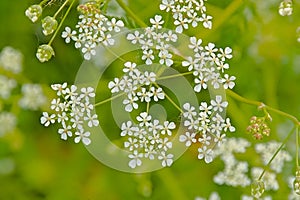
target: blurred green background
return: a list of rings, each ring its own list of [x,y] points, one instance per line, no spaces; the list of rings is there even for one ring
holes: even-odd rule
[[[213,183],[212,177],[224,167],[220,159],[208,165],[197,159],[197,148],[191,148],[178,160],[170,168],[147,174],[127,174],[108,168],[92,157],[82,145],[75,145],[72,141],[66,142],[62,141],[56,131],[56,127],[45,128],[39,124],[40,111],[21,111],[18,117],[18,129],[8,136],[0,139],[0,191],[0,199],[31,199],[56,199],[60,200],[95,199],[116,200],[139,199],[193,199],[197,196],[208,197],[212,191],[217,191],[222,199],[239,199],[241,194],[249,194],[249,188],[234,188],[226,186],[219,186]],[[189,30],[186,34],[202,38],[205,44],[211,41],[222,47],[231,46],[235,55],[230,62],[231,68],[229,72],[237,77],[236,86],[234,91],[248,98],[262,101],[269,105],[283,110],[298,117],[300,112],[300,91],[299,87],[300,77],[300,45],[296,40],[296,30],[300,23],[300,6],[295,2],[293,16],[281,17],[278,13],[279,0],[264,1],[260,2],[252,0],[245,1],[239,0],[209,0],[207,4],[207,12],[214,17],[212,30],[205,30],[201,27],[193,30]],[[38,45],[47,42],[50,38],[42,36],[40,23],[32,24],[24,15],[26,8],[38,1],[18,0],[13,1],[4,0],[0,2],[0,49],[10,45],[24,53],[23,74],[34,83],[40,83],[46,85],[67,81],[72,84],[82,61],[81,53],[74,49],[72,45],[65,45],[63,39],[57,37],[53,44],[57,55],[49,62],[42,64],[34,57]],[[238,131],[228,137],[244,137],[255,143],[245,130],[250,117],[258,113],[257,108],[229,100],[228,113]],[[146,22],[158,11],[159,1],[130,0],[129,7]],[[272,115],[274,120],[272,124],[272,135],[263,141],[274,139],[280,140],[290,130],[284,129],[278,132],[278,127],[286,123],[286,119]],[[284,181],[280,181],[281,189],[274,193],[274,199],[280,199],[289,192]],[[71,26],[76,23],[77,13],[73,9],[65,24]],[[256,159],[254,154],[241,159]],[[53,13],[56,3],[48,9]],[[294,174],[291,170],[285,174]],[[296,145],[291,141],[290,146]]]

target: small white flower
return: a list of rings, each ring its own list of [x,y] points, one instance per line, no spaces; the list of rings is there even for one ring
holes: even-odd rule
[[[213,160],[213,155],[212,157],[213,153],[212,150],[207,148],[207,146],[203,146],[203,147],[198,148],[199,155],[198,153],[198,159],[200,159],[200,160],[204,158],[205,162],[208,163],[212,162]]]
[[[89,145],[91,142],[90,137],[89,139],[90,133],[91,132],[84,132],[83,128],[82,130],[81,128],[80,130],[75,132],[75,135],[77,135],[77,137],[75,137],[74,141],[75,143],[79,143],[81,140],[84,145]]]
[[[126,97],[128,98],[123,100],[123,104],[125,105],[125,110],[128,112],[132,112],[133,109],[137,109],[138,108],[138,104],[135,102],[139,99],[138,98],[137,96],[133,96],[130,94]]]
[[[174,158],[173,154],[167,154],[166,156],[166,154],[163,150],[160,155],[158,157],[159,160],[162,160],[162,165],[163,167],[170,166],[172,165],[173,161],[173,156]]]
[[[137,150],[134,150],[133,154],[128,155],[129,158],[131,159],[128,164],[130,166],[128,167],[135,168],[138,166],[141,166],[142,164],[142,162],[140,158],[144,157],[143,156],[143,154],[142,153],[138,153]]]
[[[235,85],[236,84],[232,81],[236,80],[236,77],[234,76],[229,77],[229,75],[227,74],[225,74],[223,79],[222,80],[223,84],[224,83],[223,87],[224,85],[224,89],[229,89],[227,88],[232,89]]]
[[[84,117],[84,120],[87,121],[88,121],[88,125],[89,127],[98,126],[99,124],[98,118],[97,114],[91,115],[91,113],[89,112],[87,112],[87,116]]]
[[[181,142],[185,142],[185,146],[189,147],[189,145],[190,147],[192,143],[196,143],[197,141],[195,137],[196,135],[196,133],[193,133],[187,132],[183,135],[180,135],[179,140]]]
[[[65,27],[65,31],[62,32],[62,38],[64,38],[66,43],[70,43],[71,38],[74,42],[75,41],[77,40],[76,34],[78,33],[74,30],[72,31],[70,27]]]
[[[171,136],[172,135],[172,131],[170,131],[176,128],[176,126],[174,122],[164,121],[163,126],[161,133],[163,135],[167,134],[167,135]]]
[[[165,22],[162,20],[162,16],[160,15],[155,15],[153,20],[153,18],[150,18],[150,22],[155,29],[160,29],[163,27],[161,25]]]
[[[43,115],[40,119],[41,124],[47,127],[48,126],[51,124],[55,123],[55,119],[56,115],[55,114],[51,114],[49,117],[49,114],[47,112],[43,112]]]
[[[66,126],[65,122],[64,124],[63,122],[62,125],[63,127],[59,129],[58,128],[58,132],[61,136],[61,139],[66,140],[67,140],[67,138],[72,136],[72,132],[71,129],[72,129],[70,125]]]
[[[216,96],[216,100],[211,100],[211,105],[213,106],[213,110],[216,111],[222,112],[224,107],[225,108],[226,108],[228,104],[228,102],[224,101],[223,103],[222,100],[222,96],[218,95]]]
[[[194,52],[201,52],[203,49],[202,45],[201,47],[202,41],[201,39],[198,39],[198,41],[196,37],[190,37],[190,44],[188,46],[191,50],[192,48]]]

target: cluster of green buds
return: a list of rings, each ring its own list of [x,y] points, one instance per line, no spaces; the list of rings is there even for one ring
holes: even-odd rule
[[[292,0],[284,0],[280,3],[279,8],[279,10],[278,11],[281,16],[288,16],[292,14],[293,10],[292,4]]]
[[[86,2],[88,3],[78,5],[77,10],[81,13],[85,15],[100,13],[100,3],[96,1],[94,3],[94,1],[92,2]]]
[[[38,4],[32,5],[27,8],[25,12],[25,14],[33,23],[38,22],[39,18],[41,20],[42,26],[42,33],[46,36],[53,34],[52,38],[51,39],[48,44],[41,44],[38,48],[36,54],[36,56],[40,62],[44,62],[50,60],[54,55],[54,51],[51,45],[52,42],[56,35],[59,28],[58,21],[56,20],[57,16],[62,10],[70,1],[71,0],[65,0],[63,4],[60,7],[55,13],[53,16],[47,16],[41,19],[42,15],[44,9],[46,5],[49,0],[43,0]],[[70,9],[75,1],[76,0],[73,0],[68,10],[65,15],[66,16],[70,10]],[[63,17],[63,20],[59,23],[62,23],[64,19]]]
[[[261,180],[255,180],[251,185],[251,193],[252,197],[254,197],[256,199],[260,199],[260,198],[264,192],[265,190],[265,186],[263,181]]]
[[[269,115],[263,117],[252,116],[250,120],[250,125],[246,128],[247,132],[252,134],[255,139],[260,140],[262,139],[264,135],[267,136],[271,135],[270,134],[270,129],[266,121],[271,119],[268,117]]]
[[[296,172],[296,176],[294,182],[293,181],[293,186],[294,192],[298,195],[300,195],[300,168],[298,168]]]

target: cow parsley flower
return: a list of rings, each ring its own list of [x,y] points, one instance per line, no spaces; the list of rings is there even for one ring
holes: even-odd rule
[[[129,61],[124,63],[124,69],[123,67],[124,76],[120,78],[116,78],[108,83],[108,87],[111,91],[111,93],[118,93],[123,91],[126,95],[123,101],[125,111],[130,112],[139,108],[139,102],[148,102],[152,101],[152,100],[156,102],[165,99],[165,94],[162,88],[158,86],[153,83],[155,83],[156,79],[156,74],[153,72],[149,72],[147,71],[143,72],[138,69],[136,63],[130,62]],[[154,84],[155,86],[154,86],[150,84]]]
[[[12,72],[16,74],[21,72],[22,71],[22,67],[23,55],[20,51],[13,48],[9,46],[5,47],[4,47],[0,54],[0,68],[2,68],[8,71]]]
[[[20,108],[21,107],[25,109],[36,110],[42,106],[46,103],[46,98],[43,93],[43,91],[40,85],[38,84],[24,84],[22,87],[21,91],[23,96],[22,97],[19,101]]]
[[[176,128],[176,127],[174,122],[164,121],[162,124],[159,120],[155,119],[150,115],[146,112],[141,112],[136,118],[139,124],[133,124],[135,122],[129,121],[122,123],[121,128],[121,136],[125,138],[124,146],[130,153],[128,156],[130,160],[128,164],[130,168],[135,168],[142,165],[142,159],[154,160],[155,158],[161,161],[161,165],[164,167],[172,165],[174,155],[167,152],[172,148],[172,143],[170,140],[170,136],[172,136],[172,130]]]
[[[72,31],[70,27],[65,27],[65,31],[62,32],[62,38],[64,38],[66,43],[69,43],[71,40],[75,42],[75,48],[80,48],[84,56],[84,59],[89,60],[96,55],[96,47],[101,44],[108,46],[114,45],[114,40],[112,37],[112,33],[117,33],[121,31],[122,27],[124,27],[124,21],[114,18],[109,18],[102,13],[99,9],[96,4],[90,3],[92,2],[87,2],[87,3],[79,5],[78,9],[82,13],[79,17],[79,21],[75,27],[77,29]],[[91,12],[87,12],[88,9]]]
[[[193,28],[194,27],[198,26],[198,23],[202,23],[204,28],[212,29],[212,17],[206,14],[206,8],[204,4],[204,0],[197,1],[185,0],[177,1],[179,0],[162,0],[159,6],[160,10],[171,13],[172,16],[174,21],[174,25],[176,26],[176,32],[178,33],[182,33],[184,29],[188,29],[190,24]]]
[[[144,60],[146,65],[151,65],[156,56],[159,58],[159,63],[167,66],[171,66],[174,62],[172,58],[173,56],[171,52],[172,46],[171,44],[176,42],[178,38],[176,34],[169,30],[168,32],[163,32],[162,27],[164,23],[161,15],[155,15],[154,18],[150,18],[151,26],[145,28],[142,32],[136,31],[127,35],[127,39],[133,44],[139,44],[143,51],[142,60]]]
[[[89,138],[90,132],[86,130],[83,125],[85,121],[88,127],[94,127],[99,125],[98,116],[92,113],[94,106],[91,102],[91,98],[95,97],[94,89],[91,87],[84,87],[80,89],[76,85],[67,86],[67,82],[62,84],[54,84],[50,86],[55,92],[56,90],[57,97],[51,101],[50,109],[54,111],[54,113],[50,114],[47,112],[43,112],[43,115],[40,119],[41,124],[47,127],[48,125],[56,123],[61,124],[62,127],[57,130],[63,140],[66,140],[70,137],[75,136],[74,141],[76,144],[82,141],[84,145],[88,145],[92,142]]]

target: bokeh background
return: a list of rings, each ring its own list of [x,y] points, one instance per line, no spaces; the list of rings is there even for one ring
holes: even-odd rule
[[[250,194],[250,188],[220,186],[215,184],[212,177],[224,167],[220,159],[208,165],[197,159],[197,149],[193,147],[189,150],[169,168],[146,174],[129,174],[117,171],[102,164],[90,155],[83,145],[76,144],[72,141],[62,141],[56,131],[56,127],[44,128],[39,122],[41,111],[31,111],[21,110],[18,115],[18,121],[17,128],[11,133],[0,139],[0,199],[32,200],[45,199],[65,200],[90,199],[120,200],[135,199],[195,199],[196,196],[207,197],[214,191],[218,192],[222,199],[239,199],[241,194]],[[300,7],[299,2],[294,2],[294,11],[292,16],[283,17],[278,14],[279,0],[262,1],[246,0],[209,0],[207,4],[207,12],[214,17],[212,30],[205,30],[201,27],[187,31],[186,34],[202,38],[204,43],[213,42],[222,47],[231,46],[234,52],[234,57],[230,62],[231,68],[229,72],[237,77],[235,91],[245,97],[265,102],[266,104],[283,110],[299,118],[300,110],[300,45],[297,41],[296,29],[300,24]],[[73,84],[77,72],[83,60],[81,54],[71,45],[66,45],[60,37],[56,38],[53,44],[56,54],[52,60],[42,64],[35,57],[35,52],[39,44],[46,43],[51,38],[42,36],[41,23],[33,24],[23,15],[27,7],[38,2],[34,0],[16,1],[1,0],[0,5],[0,50],[6,46],[11,46],[21,51],[24,56],[22,74],[33,83],[39,83],[45,86],[54,83],[68,82]],[[228,137],[243,137],[255,144],[251,136],[246,134],[245,129],[251,116],[259,113],[257,108],[229,100],[228,114],[238,130]],[[146,22],[158,12],[159,1],[128,0],[129,6],[138,16]],[[274,139],[279,141],[288,133],[290,124],[283,118],[273,115],[271,136],[263,139],[263,142]],[[276,199],[284,199],[290,192],[284,179],[285,175],[293,174],[294,167],[293,162],[287,168],[285,174],[279,177],[279,182],[282,187],[279,191],[269,193]],[[75,8],[68,17],[65,24],[72,26],[76,23],[77,13]],[[258,160],[253,152],[240,157],[244,160]],[[49,8],[47,12],[52,13],[61,2],[57,0]],[[295,144],[292,139],[287,145],[293,150]],[[109,128],[113,124],[105,124]]]

